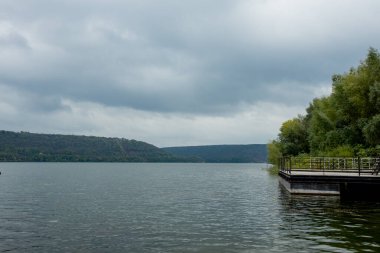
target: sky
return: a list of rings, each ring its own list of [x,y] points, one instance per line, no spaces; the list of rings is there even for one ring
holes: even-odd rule
[[[313,98],[329,95],[331,91],[331,75],[343,73],[356,66],[364,59],[370,47],[380,49],[379,19],[380,1],[375,0],[190,0],[0,0],[0,130],[116,137],[145,141],[160,147],[189,145],[266,143],[276,137],[282,122],[303,113]]]

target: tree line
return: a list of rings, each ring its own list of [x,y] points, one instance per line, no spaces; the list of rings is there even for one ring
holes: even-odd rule
[[[278,137],[267,144],[268,152],[268,159],[270,163],[276,164],[279,157],[284,156],[300,156],[304,155],[321,156],[380,156],[380,55],[377,49],[370,48],[366,58],[355,68],[351,68],[347,73],[341,74],[336,74],[332,76],[332,91],[331,95],[314,99],[309,105],[306,111],[306,115],[299,115],[295,118],[283,122]]]
[[[52,134],[38,134],[23,132],[0,131],[0,162],[199,162],[195,158],[179,157],[168,153],[148,143],[135,140],[130,140],[122,138],[111,138],[88,136],[62,135]]]
[[[216,145],[196,146],[174,147],[161,148],[165,151],[174,155],[182,157],[197,157],[205,162],[210,163],[261,163],[266,162],[267,158],[267,150],[265,144],[250,144],[246,145]]]

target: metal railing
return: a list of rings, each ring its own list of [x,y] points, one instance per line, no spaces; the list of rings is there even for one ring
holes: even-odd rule
[[[290,174],[294,171],[317,172],[327,172],[358,173],[359,176],[364,174],[368,175],[378,175],[380,170],[380,157],[315,157],[283,157],[278,160],[280,171],[285,173]]]

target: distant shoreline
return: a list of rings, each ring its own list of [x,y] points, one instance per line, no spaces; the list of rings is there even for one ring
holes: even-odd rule
[[[141,141],[119,138],[50,134],[40,134],[25,132],[15,132],[0,130],[0,162],[77,162],[81,163],[85,162],[124,163],[262,163],[267,161],[267,151],[266,144],[222,145],[159,148],[151,144]]]

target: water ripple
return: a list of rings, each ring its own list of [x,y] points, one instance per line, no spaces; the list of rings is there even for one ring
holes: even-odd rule
[[[264,165],[245,164],[71,164],[7,163],[2,165],[3,174],[0,178],[0,252],[269,252],[378,252],[380,248],[380,203],[342,202],[338,197],[290,195],[279,186],[278,179],[260,168]]]

